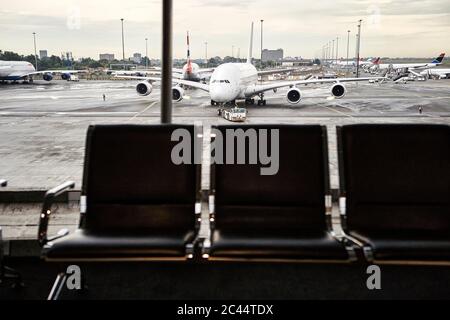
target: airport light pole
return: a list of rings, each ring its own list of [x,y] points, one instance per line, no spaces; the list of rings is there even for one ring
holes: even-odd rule
[[[148,59],[149,61],[148,56],[148,38],[145,38],[146,44],[146,69],[148,69]]]
[[[203,43],[205,44],[205,62],[207,68],[208,66],[208,42]]]
[[[346,58],[347,70],[348,72],[348,68],[349,54],[349,49],[350,33],[352,31],[348,30],[347,33],[348,31],[347,47],[347,53]]]
[[[173,4],[173,0],[164,0],[162,8],[163,13],[162,22],[162,70],[161,93],[161,123],[166,124],[170,124],[172,121],[172,50],[172,31],[173,27],[172,22]]]
[[[335,51],[334,50],[335,46],[334,48],[335,40],[332,40],[332,49],[331,60],[331,64],[333,62],[334,58],[334,53]]]
[[[264,20],[262,19],[260,20],[261,24],[261,44],[260,61],[260,67],[262,70],[263,59],[262,61],[263,55],[263,26]]]
[[[123,61],[125,61],[125,56],[124,41],[124,18],[119,19],[121,20],[122,37],[122,49],[123,57]]]
[[[330,56],[331,46],[330,42],[329,41],[327,44],[327,56],[326,60],[327,58],[327,64]]]
[[[359,20],[358,27],[357,43],[356,54],[356,60],[357,58],[356,65],[356,77],[359,78],[360,55],[360,51],[361,35],[361,26],[362,20]]]
[[[337,37],[336,42],[336,65],[337,65],[339,57],[339,37]]]
[[[38,71],[38,61],[37,54],[36,39],[36,34],[37,33],[33,32],[34,45],[35,65],[36,71]]]

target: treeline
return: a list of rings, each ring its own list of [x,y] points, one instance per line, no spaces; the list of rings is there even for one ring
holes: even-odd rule
[[[39,70],[62,69],[66,69],[71,68],[80,70],[90,68],[108,68],[111,63],[121,63],[117,60],[112,61],[104,60],[95,60],[91,58],[83,58],[78,61],[74,61],[65,59],[61,59],[60,57],[54,55],[42,59],[38,57],[38,64]],[[35,65],[35,55],[21,55],[17,53],[10,51],[4,51],[0,50],[0,60],[13,61],[27,61]],[[142,64],[145,65],[145,57]]]

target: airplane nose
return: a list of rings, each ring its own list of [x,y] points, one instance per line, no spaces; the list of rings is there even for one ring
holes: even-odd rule
[[[211,86],[210,88],[210,92],[211,100],[222,103],[233,101],[236,98],[233,92],[228,88],[224,86],[219,86],[215,85],[217,86]]]

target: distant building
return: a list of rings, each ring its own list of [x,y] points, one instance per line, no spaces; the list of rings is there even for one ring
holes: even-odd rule
[[[47,50],[41,50],[40,49],[39,54],[40,59],[44,59],[48,57],[48,53]]]
[[[314,61],[309,59],[295,58],[287,58],[280,61],[282,62],[282,66],[286,67],[305,66],[312,66],[314,62]]]
[[[104,60],[111,61],[115,59],[115,58],[114,54],[110,54],[106,53],[104,54],[100,54],[99,56],[99,60]]]
[[[284,56],[284,52],[283,49],[272,50],[264,49],[262,52],[262,61],[265,62],[273,61],[276,62],[282,60]]]
[[[137,64],[140,64],[142,61],[142,55],[139,53],[134,53],[133,56],[132,61]]]

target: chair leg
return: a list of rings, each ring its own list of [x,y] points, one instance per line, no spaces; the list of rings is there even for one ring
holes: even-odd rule
[[[60,294],[63,288],[66,283],[67,275],[65,272],[62,272],[58,274],[54,283],[47,299],[48,300],[58,300]]]
[[[2,284],[7,281],[11,280],[13,282],[11,287],[14,288],[21,288],[25,286],[21,275],[19,272],[7,266],[1,264],[0,269],[0,284]]]

